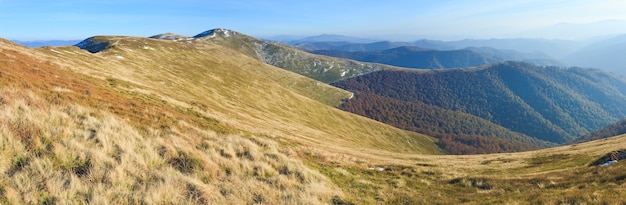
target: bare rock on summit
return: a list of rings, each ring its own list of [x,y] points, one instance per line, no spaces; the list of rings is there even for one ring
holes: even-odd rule
[[[167,40],[177,41],[184,40],[188,40],[191,38],[186,36],[170,33],[163,33],[165,34],[160,34],[149,37],[150,38],[154,39]]]
[[[105,50],[111,47],[111,42],[102,38],[96,37],[91,37],[82,41],[75,45],[76,46],[84,50],[86,50],[92,53],[97,53]]]

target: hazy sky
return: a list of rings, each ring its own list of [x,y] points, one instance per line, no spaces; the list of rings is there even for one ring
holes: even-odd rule
[[[353,36],[386,38],[391,37],[445,39],[507,37],[526,37],[535,35],[540,30],[560,23],[583,24],[608,20],[622,20],[626,22],[626,2],[619,0],[466,0],[391,0],[387,1],[375,0],[325,0],[305,1],[283,0],[166,0],[0,0],[0,37],[18,40],[82,39],[95,35],[117,35],[148,36],[161,33],[170,32],[190,36],[212,28],[227,28],[258,37],[281,35],[299,35],[306,36],[324,34],[336,34]]]

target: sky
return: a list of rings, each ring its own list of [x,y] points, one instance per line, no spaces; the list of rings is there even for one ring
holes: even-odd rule
[[[467,0],[390,0],[386,1],[356,0],[322,0],[310,1],[278,0],[166,0],[0,0],[0,37],[15,40],[74,40],[101,35],[149,36],[168,32],[190,36],[215,28],[226,28],[257,37],[266,37],[282,35],[309,36],[324,34],[332,34],[381,39],[418,39],[425,38],[443,40],[470,38],[503,38],[520,37],[579,38],[602,34],[626,33],[626,2],[619,0]],[[572,32],[570,27],[596,25],[595,29],[582,29],[578,32]]]

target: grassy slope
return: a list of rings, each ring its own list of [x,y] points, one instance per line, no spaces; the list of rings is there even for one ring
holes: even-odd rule
[[[347,195],[346,200],[360,204],[384,203],[389,204],[460,204],[464,203],[471,204],[618,204],[626,200],[626,176],[623,171],[626,166],[626,162],[622,161],[607,167],[588,166],[594,161],[612,151],[626,149],[625,136],[620,136],[603,140],[580,144],[520,153],[459,156],[433,156],[395,155],[395,161],[371,165],[387,169],[383,171],[376,171],[357,166],[337,165],[330,163],[318,163],[318,168],[334,182],[342,188]]]
[[[342,156],[353,153],[365,156],[378,152],[433,153],[439,152],[431,138],[389,127],[380,123],[340,111],[298,94],[306,91],[306,86],[317,86],[310,90],[341,95],[350,94],[258,62],[230,49],[204,42],[193,44],[134,38],[105,38],[113,42],[109,50],[94,54],[72,47],[42,48],[34,51],[4,41],[0,46],[1,90],[0,152],[5,156],[0,163],[0,171],[5,174],[0,180],[0,200],[9,203],[85,202],[142,203],[178,203],[182,201],[193,203],[243,203],[262,202],[272,204],[280,202],[293,203],[329,203],[333,197],[343,197],[342,191],[316,171],[304,165],[299,153],[332,153]]]
[[[106,73],[97,73],[98,76],[111,75],[112,78],[124,81],[128,85],[120,85],[120,89],[142,93],[148,92],[165,99],[171,99],[174,104],[188,111],[221,120],[225,123],[242,130],[270,135],[287,135],[299,139],[304,139],[315,144],[343,145],[347,142],[351,145],[362,145],[369,148],[384,148],[390,151],[414,152],[422,146],[411,147],[403,143],[395,143],[400,139],[406,141],[405,137],[422,140],[424,137],[384,126],[383,124],[342,112],[300,95],[283,82],[293,82],[284,79],[301,77],[277,68],[268,66],[227,48],[199,40],[193,44],[187,43],[131,38],[111,39],[117,43],[113,48],[98,54],[91,61],[102,62],[93,70]],[[324,89],[332,89],[327,85],[319,84]],[[428,154],[433,150],[422,150]],[[415,143],[432,143],[423,141]],[[316,89],[309,92],[320,92]]]
[[[234,51],[210,44],[200,44],[202,50],[194,51],[191,44],[128,38],[121,38],[110,51],[93,54],[71,47],[30,50],[2,41],[0,56],[0,152],[4,157],[0,161],[0,200],[4,203],[191,203],[339,204],[349,202],[360,204],[479,203],[617,203],[626,199],[623,169],[626,165],[623,161],[608,167],[588,167],[589,163],[611,151],[625,149],[624,136],[582,144],[523,153],[462,156],[443,156],[416,154],[437,152],[428,138],[402,131],[334,109],[300,95],[265,74],[281,70],[250,60]],[[379,166],[386,171],[369,170]]]

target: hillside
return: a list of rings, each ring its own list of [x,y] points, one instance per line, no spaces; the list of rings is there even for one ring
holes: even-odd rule
[[[507,62],[469,69],[423,72],[397,71],[381,71],[348,79],[333,84],[341,88],[358,93],[368,93],[412,103],[422,103],[446,109],[466,113],[489,121],[508,129],[542,140],[554,143],[564,143],[626,117],[626,108],[622,105],[626,100],[626,82],[622,79],[594,70],[576,68],[564,69],[553,67],[539,67],[525,63]],[[429,110],[417,110],[418,114]]]
[[[621,161],[605,167],[590,165],[626,148],[623,136],[580,144],[528,152],[464,156],[434,155],[440,153],[433,138],[412,132],[404,131],[327,106],[343,98],[349,93],[263,63],[234,50],[202,40],[171,41],[132,37],[92,37],[80,45],[94,53],[74,47],[49,47],[30,49],[0,39],[0,154],[0,200],[2,204],[430,204],[460,204],[464,203],[513,204],[525,203],[546,204],[621,203],[626,196],[625,163]],[[307,92],[326,93],[337,97],[318,97]]]
[[[510,130],[481,118],[465,113],[459,111],[447,110],[443,108],[418,102],[409,102],[364,92],[362,93],[357,93],[356,97],[342,104],[340,108],[347,111],[364,116],[404,129],[426,134],[440,139],[438,145],[453,154],[469,154],[515,152],[538,149],[548,147],[553,144],[516,132]]]
[[[80,46],[101,48],[93,53],[74,47],[46,47],[33,50],[4,41],[0,42],[1,93],[0,150],[6,158],[1,159],[0,202],[5,203],[182,203],[291,203],[301,202],[322,204],[344,195],[340,189],[317,171],[305,165],[304,154],[342,156],[355,152],[366,162],[366,156],[381,153],[439,153],[430,137],[393,128],[377,122],[341,111],[299,94],[305,91],[349,97],[348,93],[262,63],[230,49],[206,42],[179,42],[130,37],[94,37],[87,40]]]
[[[626,118],[625,120],[621,120],[605,127],[599,129],[593,132],[583,136],[580,138],[575,141],[577,142],[584,142],[601,139],[609,138],[609,137],[621,135],[626,134]]]
[[[277,43],[261,40],[235,31],[224,29],[213,29],[201,33],[193,37],[195,40],[203,40],[231,48],[241,52],[250,57],[254,58],[271,65],[312,78],[327,83],[379,70],[388,69],[393,69],[393,67],[379,64],[366,63],[343,59],[311,54],[289,46]]]

